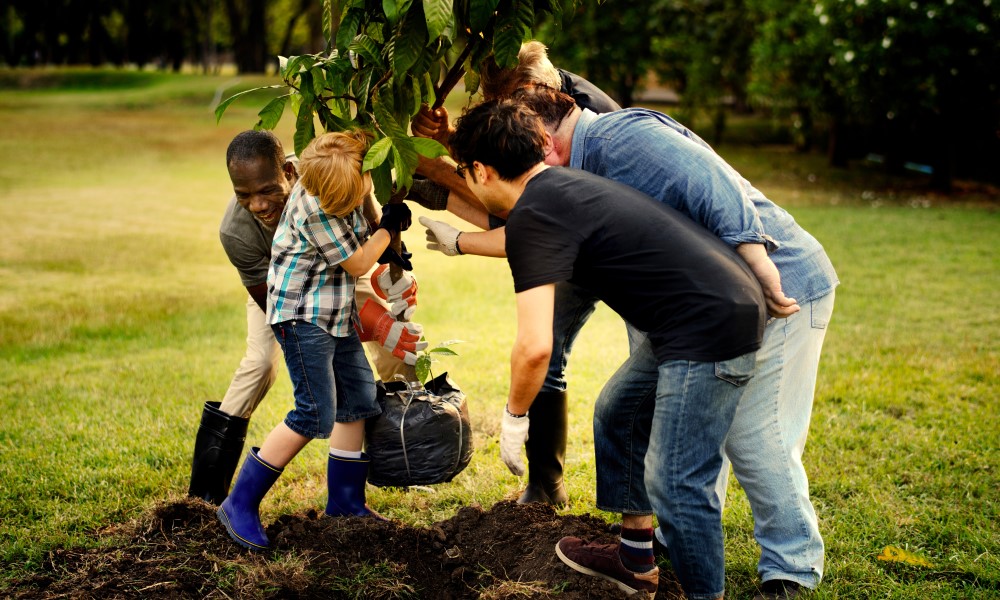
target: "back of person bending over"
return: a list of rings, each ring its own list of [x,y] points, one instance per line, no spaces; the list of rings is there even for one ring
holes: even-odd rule
[[[667,533],[670,560],[689,599],[721,599],[725,580],[721,509],[714,487],[723,460],[722,447],[743,391],[753,377],[756,350],[760,347],[766,312],[762,291],[747,265],[722,241],[674,209],[624,185],[578,170],[545,166],[546,131],[536,113],[509,101],[483,103],[461,118],[450,144],[469,186],[492,214],[507,214],[506,251],[516,291],[518,330],[511,356],[511,383],[501,427],[501,457],[515,475],[524,473],[520,453],[553,350],[552,328],[557,284],[568,280],[586,289],[648,335],[600,393],[609,406],[628,404],[620,400],[635,388],[649,391],[643,402],[653,407],[650,420],[632,419],[632,432],[605,438],[595,423],[595,447],[603,448],[609,460],[597,461],[598,497],[625,497],[620,543],[600,545],[568,536],[555,546],[559,559],[577,571],[611,580],[623,590],[655,595],[659,579],[653,556],[652,510]],[[648,440],[648,447],[629,444],[627,439]],[[645,484],[637,487],[623,482],[630,477]]]

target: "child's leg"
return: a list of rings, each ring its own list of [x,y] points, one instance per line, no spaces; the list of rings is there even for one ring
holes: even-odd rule
[[[278,468],[283,468],[312,440],[295,432],[282,422],[277,425],[270,433],[258,451],[258,455],[270,464]]]
[[[331,453],[340,454],[347,456],[354,455],[359,457],[363,446],[365,431],[365,420],[348,422],[339,422],[335,424],[330,439],[330,449]]]
[[[326,514],[333,516],[380,516],[365,505],[365,490],[369,459],[361,452],[365,430],[365,420],[382,412],[376,400],[374,378],[357,335],[353,335],[338,340],[334,369],[336,380],[337,407],[337,420],[330,438],[330,456],[328,462],[328,498]]]

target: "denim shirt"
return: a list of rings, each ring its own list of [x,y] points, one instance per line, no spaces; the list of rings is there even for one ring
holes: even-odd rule
[[[802,304],[829,294],[840,283],[833,266],[820,243],[797,223],[789,213],[769,200],[729,165],[702,139],[667,115],[646,109],[632,108],[598,115],[584,108],[574,130],[569,165],[623,183],[675,208],[710,230],[732,248],[743,243],[763,243],[780,273],[783,293]]]

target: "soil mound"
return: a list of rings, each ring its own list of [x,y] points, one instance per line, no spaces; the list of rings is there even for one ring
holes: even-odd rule
[[[275,551],[265,554],[249,553],[232,543],[215,515],[215,507],[196,499],[159,504],[143,520],[106,530],[107,544],[95,549],[56,549],[49,554],[44,570],[12,584],[5,592],[18,599],[87,598],[140,598],[381,599],[410,598],[442,600],[556,598],[560,600],[627,598],[613,584],[577,573],[561,563],[554,553],[554,544],[565,534],[612,542],[606,523],[592,516],[559,516],[549,505],[502,502],[485,511],[477,506],[461,508],[454,517],[425,528],[359,518],[330,518],[314,511],[281,517],[266,528]],[[669,570],[663,570],[657,599],[682,598],[679,586]]]

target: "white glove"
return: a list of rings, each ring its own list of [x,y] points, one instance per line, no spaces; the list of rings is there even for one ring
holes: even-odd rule
[[[396,319],[403,321],[410,321],[416,309],[417,299],[417,282],[415,276],[410,271],[403,271],[398,282],[392,283],[389,265],[380,265],[374,272],[371,278],[373,290],[377,296],[385,300],[390,307],[390,311]]]
[[[505,406],[502,423],[500,439],[500,448],[501,458],[510,471],[517,476],[523,476],[525,472],[525,466],[521,452],[528,437],[529,421],[528,415],[517,417],[511,415]]]
[[[458,237],[462,232],[454,227],[442,221],[436,221],[425,216],[420,216],[418,220],[421,224],[427,228],[426,237],[428,249],[440,251],[447,256],[454,256],[462,254],[458,244]]]

